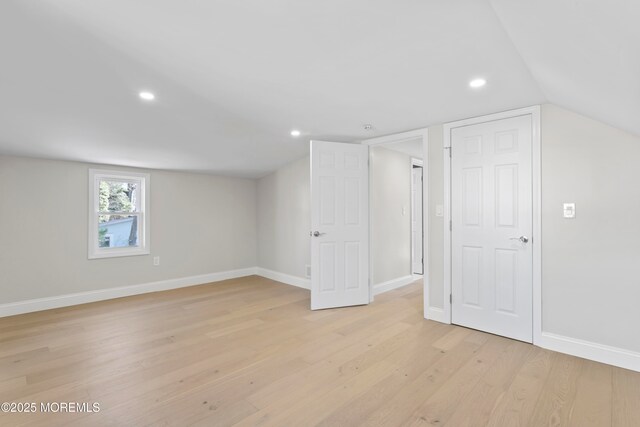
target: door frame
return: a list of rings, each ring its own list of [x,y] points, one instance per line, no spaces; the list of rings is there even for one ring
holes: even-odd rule
[[[410,218],[411,224],[413,227],[414,213],[414,207],[415,201],[413,196],[414,192],[413,171],[416,166],[420,167],[422,170],[422,192],[424,197],[424,161],[413,157],[411,157],[411,171],[412,177],[410,185],[411,201],[411,207]],[[414,246],[413,229],[411,229],[411,236],[410,240],[411,250],[411,256],[410,267],[412,274],[417,274],[413,272],[413,263],[415,247]],[[422,251],[422,276],[424,277],[425,273],[424,256],[424,240],[423,238]],[[422,232],[424,236],[424,219],[425,215],[424,206],[423,202],[422,211]]]
[[[531,240],[533,255],[532,273],[533,299],[533,343],[537,344],[541,339],[542,332],[541,281],[542,272],[541,257],[542,238],[541,231],[541,142],[540,119],[540,105],[534,106],[451,122],[443,125],[444,147],[443,158],[444,168],[444,276],[443,309],[425,306],[427,318],[450,324],[452,323],[451,284],[452,271],[451,234],[451,159],[450,155],[452,130],[456,128],[521,116],[530,115],[532,119],[532,195],[533,231]]]
[[[402,142],[422,138],[423,150],[423,165],[428,165],[429,164],[428,155],[429,150],[428,141],[428,128],[423,128],[364,140],[360,142],[370,147],[386,144]],[[425,174],[424,166],[423,167],[423,253],[424,261],[423,288],[425,303],[425,307],[427,306],[428,288],[428,243],[429,239],[428,226],[429,222],[428,217],[428,173]],[[369,250],[370,268],[369,275],[370,301],[372,302],[374,298],[373,267],[372,256],[372,238],[371,219],[369,222]],[[369,181],[371,184],[372,178],[372,170],[369,164]],[[372,197],[372,185],[369,185],[369,201]],[[369,207],[369,217],[371,214],[371,207]],[[372,157],[370,153],[369,159]]]

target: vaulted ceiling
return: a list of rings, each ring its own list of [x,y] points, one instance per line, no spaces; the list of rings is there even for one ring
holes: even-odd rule
[[[3,0],[0,4],[0,153],[253,177],[261,176],[307,152],[309,138],[347,142],[550,101],[640,135],[640,5],[637,0],[376,0],[213,0]],[[488,84],[480,90],[469,89],[468,81],[476,77],[486,78]],[[137,97],[141,89],[154,92],[157,100],[145,103]],[[294,127],[303,133],[296,139],[288,134]],[[373,130],[364,131],[363,124],[373,124]]]

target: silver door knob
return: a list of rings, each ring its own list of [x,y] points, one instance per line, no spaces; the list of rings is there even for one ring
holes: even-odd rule
[[[321,235],[325,233],[320,233],[319,231],[315,231],[311,233],[310,234],[315,237],[319,237]]]
[[[523,243],[528,243],[529,239],[527,236],[521,236],[517,237],[511,237],[510,240],[518,240]]]

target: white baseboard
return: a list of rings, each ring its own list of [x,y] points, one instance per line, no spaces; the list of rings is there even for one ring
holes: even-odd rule
[[[374,295],[376,295],[402,287],[412,283],[418,279],[414,279],[413,275],[408,275],[394,279],[374,285],[373,290]]]
[[[436,321],[442,323],[449,324],[451,323],[450,319],[446,318],[444,310],[442,308],[434,307],[427,307],[425,314],[425,319]]]
[[[546,332],[542,332],[540,338],[536,339],[534,344],[547,349],[591,360],[640,372],[640,353],[606,345]]]
[[[45,310],[70,306],[111,299],[147,293],[180,288],[248,276],[256,274],[256,267],[241,269],[160,281],[136,285],[118,287],[64,295],[0,304],[0,317],[4,317],[21,314]]]
[[[267,269],[260,267],[256,267],[256,271],[255,274],[276,281],[290,285],[302,288],[309,290],[311,289],[311,283],[310,279],[291,275]]]

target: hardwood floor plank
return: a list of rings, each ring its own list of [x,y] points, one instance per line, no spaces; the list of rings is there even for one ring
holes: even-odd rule
[[[551,363],[551,356],[552,352],[534,346],[527,360],[509,388],[493,411],[488,426],[493,427],[511,426],[515,427],[526,426],[530,425],[530,420],[533,414],[533,411],[549,374]]]
[[[436,348],[442,356],[436,360],[423,372],[417,377],[408,379],[406,386],[382,406],[368,416],[365,422],[368,425],[382,426],[405,423],[411,415],[422,403],[426,399],[447,383],[449,378],[479,351],[479,345],[463,341],[458,343],[454,351],[448,352]]]
[[[411,379],[417,378],[436,361],[446,356],[444,352],[431,346],[431,342],[438,338],[437,329],[427,330],[419,325],[415,325],[406,337],[410,342],[405,339],[389,342],[394,346],[387,346],[381,345],[371,350],[372,354],[364,354],[343,366],[343,371],[349,371],[354,372],[353,365],[357,366],[372,360],[387,358],[392,361],[398,368],[392,375],[381,381],[378,385],[357,398],[348,400],[332,411],[328,411],[328,416],[321,421],[320,425],[328,427],[338,425],[358,425],[373,412],[383,406],[389,398],[399,392],[407,383]]]
[[[541,391],[541,395],[534,409],[530,423],[532,425],[568,426],[571,417],[572,409],[575,398],[577,381],[581,370],[580,359],[570,356],[558,353],[553,353],[551,359],[552,366],[548,377]]]
[[[588,425],[596,425],[606,427],[611,426],[612,422],[612,367],[599,363],[586,360],[580,360],[581,369],[576,386],[576,393],[569,424],[571,426],[578,427]]]
[[[363,339],[333,353],[328,359],[319,361],[292,375],[288,375],[249,395],[247,399],[256,407],[262,409],[269,407],[283,400],[286,406],[288,402],[282,399],[281,389],[294,389],[304,395],[317,388],[318,384],[328,383],[353,375],[367,367],[365,363],[359,366],[348,365],[364,353],[393,339],[407,329],[410,325],[402,324],[390,326],[372,339]],[[375,363],[384,358],[375,358]]]
[[[0,402],[99,402],[100,413],[0,413],[0,426],[76,426],[169,425],[240,426],[266,425],[277,426],[397,426],[410,424],[520,426],[639,426],[640,418],[640,373],[590,362],[477,331],[424,320],[421,281],[378,296],[372,305],[310,312],[308,291],[257,277],[245,278],[0,319]]]
[[[494,362],[488,368],[484,374],[480,375],[480,379],[470,391],[466,393],[460,403],[450,417],[441,417],[447,426],[458,426],[462,427],[469,426],[485,425],[489,423],[492,411],[496,404],[510,386],[532,349],[531,345],[512,340],[502,351]]]
[[[640,372],[635,372],[623,369],[612,368],[612,423],[613,427],[640,426]]]
[[[407,418],[411,424],[416,425],[432,424],[437,425],[443,425],[453,414],[482,377],[499,359],[502,353],[512,344],[507,340],[497,337],[487,337],[477,353],[471,358],[458,370],[454,373],[440,389],[435,391],[416,408]]]

